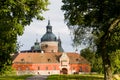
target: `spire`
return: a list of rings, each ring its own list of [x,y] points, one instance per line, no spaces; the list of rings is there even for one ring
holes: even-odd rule
[[[62,47],[60,36],[59,34],[58,39],[58,52],[64,52],[64,49]]]
[[[52,31],[52,26],[50,24],[50,20],[48,20],[48,24],[46,28],[47,29],[47,33],[51,33]]]
[[[36,40],[35,45],[39,45],[38,39],[36,37]]]
[[[38,39],[36,37],[36,42],[38,42]]]
[[[60,34],[58,32],[58,40],[61,45],[61,43]]]
[[[48,20],[48,26],[50,26],[50,20]]]

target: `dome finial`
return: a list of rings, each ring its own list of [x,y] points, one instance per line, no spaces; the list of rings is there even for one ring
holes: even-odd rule
[[[38,39],[36,37],[36,42],[38,42]]]
[[[50,18],[48,21],[48,25],[50,25]]]
[[[38,42],[38,38],[37,39],[36,37],[36,42]],[[37,38],[38,34],[36,34],[36,36]]]

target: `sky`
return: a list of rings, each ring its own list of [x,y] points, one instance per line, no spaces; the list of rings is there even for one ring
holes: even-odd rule
[[[48,0],[50,1],[50,5],[48,7],[49,10],[43,13],[43,15],[45,19],[45,20],[42,21],[34,20],[33,21],[30,25],[25,27],[25,30],[23,35],[18,37],[18,43],[19,41],[21,45],[24,45],[19,49],[22,50],[28,50],[32,47],[30,46],[33,46],[35,41],[36,41],[37,38],[39,42],[41,41],[41,37],[46,33],[46,27],[48,23],[49,18],[50,20],[50,25],[51,23],[53,33],[57,36],[56,37],[60,36],[62,42],[62,46],[65,52],[75,52],[75,48],[73,48],[72,43],[71,34],[70,36],[70,31],[67,26],[65,22],[64,21],[64,15],[62,10],[60,9],[62,5],[62,1],[61,3],[62,0]]]

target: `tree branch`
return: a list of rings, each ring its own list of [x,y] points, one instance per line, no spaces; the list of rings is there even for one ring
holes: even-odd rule
[[[117,26],[120,21],[120,17],[117,18],[117,19],[113,21],[113,22],[110,26],[108,30],[110,32]]]

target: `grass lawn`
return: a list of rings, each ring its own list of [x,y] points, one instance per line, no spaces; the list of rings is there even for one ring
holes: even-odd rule
[[[104,79],[103,75],[93,75],[83,74],[85,75],[81,74],[83,75],[52,75],[47,78],[47,80],[104,80],[103,77]]]
[[[19,76],[15,75],[13,76],[0,76],[0,80],[24,80],[29,77],[33,75],[25,75]]]

